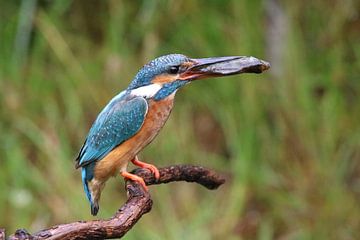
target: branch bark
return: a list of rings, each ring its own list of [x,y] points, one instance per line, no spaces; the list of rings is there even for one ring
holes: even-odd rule
[[[152,206],[152,202],[150,194],[143,189],[138,183],[131,181],[126,181],[126,188],[129,197],[126,203],[116,212],[114,216],[109,219],[103,220],[81,221],[65,224],[57,225],[38,232],[32,235],[23,229],[18,229],[14,234],[9,237],[9,240],[22,240],[26,239],[35,240],[41,240],[45,239],[49,240],[68,239],[93,239],[116,238],[120,238],[128,232],[144,214],[150,211]],[[195,182],[209,189],[216,189],[225,182],[225,179],[213,171],[199,166],[183,165],[175,165],[159,169],[160,175],[158,182],[151,173],[145,169],[135,169],[133,173],[143,178],[146,184],[150,185],[166,183],[177,181]],[[0,230],[0,240],[2,239],[1,234],[5,232]]]

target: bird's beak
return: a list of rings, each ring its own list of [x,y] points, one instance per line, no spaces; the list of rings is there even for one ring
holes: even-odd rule
[[[193,80],[202,79],[210,77],[216,77],[246,73],[261,73],[266,70],[270,68],[270,64],[266,61],[260,60],[254,57],[238,56],[231,56],[227,57],[218,57],[195,59],[191,59],[191,65],[184,72],[180,74],[180,80]]]

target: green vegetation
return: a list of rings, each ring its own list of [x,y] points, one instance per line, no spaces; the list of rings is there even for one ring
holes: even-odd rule
[[[181,183],[150,187],[154,202],[152,213],[144,216],[124,239],[360,239],[360,33],[359,2],[349,0],[319,1],[281,1],[279,10],[273,0],[213,1],[122,1],[68,0],[56,1],[1,1],[0,43],[0,225],[10,233],[19,227],[35,231],[58,223],[91,219],[89,206],[82,189],[80,173],[74,169],[74,159],[93,120],[108,100],[127,85],[140,67],[154,57],[169,53],[181,53],[194,57],[230,55],[251,55],[270,61],[273,69],[261,75],[243,75],[197,82],[178,92],[174,113],[159,136],[141,155],[141,159],[162,166],[183,163],[191,163],[210,167],[230,177],[227,183],[216,191],[208,191],[196,185]],[[122,178],[116,178],[109,181],[102,196],[100,218],[110,217],[126,198]]]

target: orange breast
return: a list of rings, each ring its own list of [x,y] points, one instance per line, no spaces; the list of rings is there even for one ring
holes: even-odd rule
[[[110,177],[116,175],[120,171],[126,171],[127,166],[129,161],[133,159],[138,153],[140,151],[153,140],[165,123],[169,116],[173,107],[174,93],[168,97],[160,101],[156,101],[150,100],[149,103],[148,113],[147,114],[144,122],[138,133],[112,150],[109,154],[99,161],[97,163],[94,170],[94,175],[96,179],[104,181]]]

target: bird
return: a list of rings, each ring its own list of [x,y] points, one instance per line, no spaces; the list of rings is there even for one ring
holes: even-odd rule
[[[75,168],[80,168],[83,186],[87,198],[90,203],[91,215],[96,216],[99,210],[99,202],[101,194],[107,180],[112,176],[120,175],[125,179],[129,179],[138,182],[147,191],[147,186],[142,178],[127,171],[127,167],[130,162],[139,167],[150,170],[157,180],[160,176],[159,171],[154,165],[140,161],[137,155],[143,149],[155,138],[166,122],[173,108],[175,93],[181,88],[196,80],[244,73],[261,73],[270,67],[269,63],[254,57],[238,56],[199,58],[190,58],[182,54],[168,54],[154,59],[143,66],[125,90],[114,96],[99,114],[90,129],[76,159]]]

